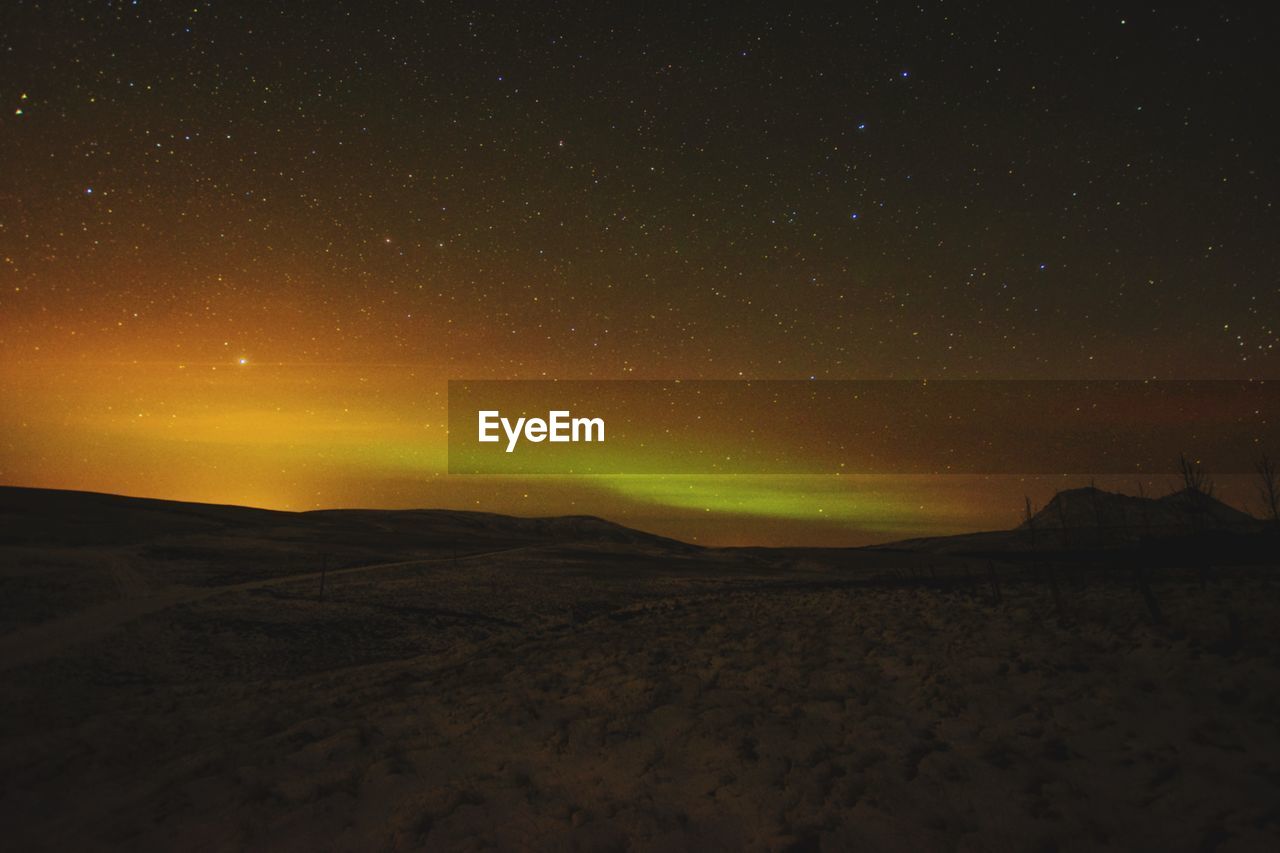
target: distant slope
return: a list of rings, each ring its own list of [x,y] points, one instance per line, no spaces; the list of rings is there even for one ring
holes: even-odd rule
[[[440,545],[453,541],[470,545],[551,542],[603,542],[683,550],[697,550],[695,546],[629,528],[591,516],[524,518],[487,513],[437,509],[413,510],[344,509],[297,512],[141,498],[90,492],[0,486],[0,545],[120,545],[205,534],[262,532],[276,538],[316,537],[339,540],[381,538],[409,545]]]
[[[593,516],[584,515],[539,517],[519,517],[483,512],[440,509],[406,510],[334,509],[300,513],[301,517],[329,522],[366,524],[393,533],[435,534],[472,540],[499,537],[538,541],[573,542],[605,542],[621,544],[660,546],[666,548],[697,550],[697,546],[630,528]]]
[[[283,522],[296,514],[254,508],[150,499],[91,492],[0,486],[0,544],[54,544],[77,545],[120,544],[150,540],[167,536],[219,531],[231,527],[249,528]]]
[[[1054,549],[1103,549],[1131,546],[1143,541],[1172,540],[1187,536],[1220,535],[1246,535],[1261,532],[1264,526],[1262,522],[1206,494],[1184,491],[1153,499],[1108,492],[1092,487],[1060,491],[1038,512],[1014,529],[905,540],[874,547],[881,550],[900,550],[941,554],[967,554]]]

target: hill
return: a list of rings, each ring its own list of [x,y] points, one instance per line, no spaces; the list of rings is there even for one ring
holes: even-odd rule
[[[11,850],[192,850],[626,849],[630,850],[1025,849],[1063,838],[1063,849],[1153,849],[1274,848],[1277,780],[1258,759],[1280,751],[1274,718],[1279,634],[1275,572],[1215,572],[1211,589],[1170,575],[1156,589],[1165,624],[1151,625],[1126,573],[1098,573],[1051,593],[1040,574],[1009,559],[974,583],[971,558],[902,550],[697,548],[590,517],[528,519],[448,510],[283,512],[28,489],[0,489],[0,780],[0,813]],[[971,551],[1021,531],[953,538]]]
[[[1047,550],[1106,550],[1172,542],[1189,537],[1213,537],[1219,544],[1223,537],[1250,537],[1266,529],[1261,521],[1205,493],[1186,490],[1158,498],[1126,495],[1089,487],[1061,491],[1029,519],[1013,529],[904,540],[876,547],[872,550],[900,550],[952,555]]]
[[[209,535],[256,535],[287,542],[305,537],[314,543],[368,542],[374,536],[386,547],[417,547],[465,542],[469,545],[516,544],[542,542],[612,542],[680,550],[696,547],[675,540],[628,528],[593,516],[518,517],[479,512],[438,509],[401,510],[339,509],[299,512],[132,497],[92,492],[0,486],[0,545],[45,544],[76,546],[124,545]]]
[[[1247,532],[1258,528],[1258,520],[1205,493],[1188,489],[1155,499],[1109,492],[1093,487],[1085,487],[1058,492],[1041,511],[1016,528],[1021,531],[1104,531],[1122,540],[1203,531]]]

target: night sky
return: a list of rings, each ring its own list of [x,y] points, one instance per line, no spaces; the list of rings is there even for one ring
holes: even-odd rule
[[[705,542],[853,542],[1015,523],[1027,490],[1044,500],[1058,483],[943,477],[609,481],[578,479],[507,480],[445,476],[445,381],[451,378],[1184,378],[1277,378],[1279,320],[1274,20],[1224,3],[1181,9],[1079,4],[888,4],[708,4],[176,3],[5,3],[0,24],[0,482],[300,509],[336,506],[450,506],[527,514],[588,512]]]

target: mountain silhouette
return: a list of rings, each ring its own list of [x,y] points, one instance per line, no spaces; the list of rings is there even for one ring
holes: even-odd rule
[[[941,554],[1010,553],[1022,551],[1124,549],[1158,541],[1171,548],[1189,538],[1247,539],[1266,530],[1266,524],[1206,493],[1186,489],[1156,499],[1110,492],[1091,486],[1060,491],[1040,510],[1013,529],[904,540],[872,548]],[[1238,541],[1231,548],[1244,548]]]
[[[1226,531],[1237,532],[1255,529],[1258,525],[1257,520],[1204,492],[1187,489],[1158,498],[1151,498],[1108,492],[1091,486],[1058,492],[1040,511],[1016,528],[1027,535],[1042,531],[1094,533],[1105,532],[1120,540],[1126,540],[1199,531]]]

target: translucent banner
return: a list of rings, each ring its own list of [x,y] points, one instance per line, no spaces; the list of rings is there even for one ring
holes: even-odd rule
[[[450,474],[591,475],[650,474],[1156,474],[1174,471],[1182,454],[1217,474],[1248,472],[1263,451],[1280,458],[1280,381],[800,381],[534,381],[450,380],[448,463]]]

